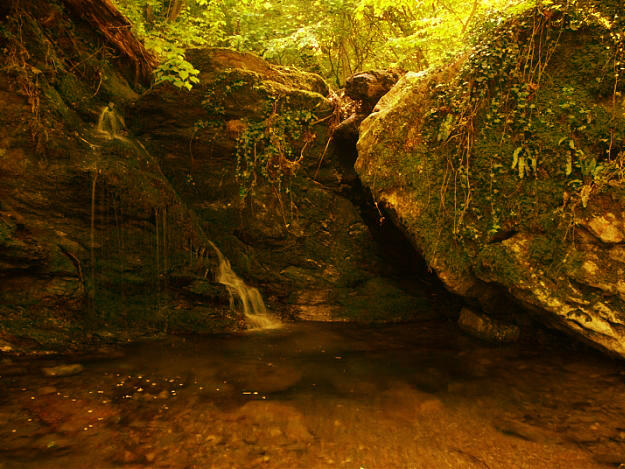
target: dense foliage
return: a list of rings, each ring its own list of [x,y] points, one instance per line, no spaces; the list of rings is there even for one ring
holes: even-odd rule
[[[490,13],[528,8],[541,0],[296,0],[115,0],[117,4],[132,21],[139,36],[145,39],[148,46],[162,56],[163,64],[157,74],[157,80],[173,81],[177,86],[191,87],[197,73],[184,62],[184,48],[202,46],[220,46],[254,52],[274,62],[317,72],[341,86],[349,75],[365,69],[399,67],[409,70],[421,70],[441,63],[464,48],[473,25]]]

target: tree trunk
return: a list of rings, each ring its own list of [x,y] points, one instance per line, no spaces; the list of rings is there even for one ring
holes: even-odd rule
[[[169,22],[174,22],[177,18],[185,5],[185,0],[171,0],[169,4],[167,18]]]
[[[108,41],[118,49],[135,67],[135,78],[137,82],[149,83],[152,71],[157,64],[156,58],[146,50],[142,43],[132,34],[130,21],[116,9],[110,0],[63,0],[67,7],[102,33]]]

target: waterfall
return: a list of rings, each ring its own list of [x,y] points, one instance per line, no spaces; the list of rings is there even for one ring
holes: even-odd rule
[[[250,287],[232,270],[230,262],[213,243],[209,241],[218,256],[219,264],[216,280],[227,287],[230,295],[230,302],[231,308],[234,308],[234,292],[240,300],[245,318],[248,324],[254,329],[274,329],[281,326],[281,322],[276,318],[270,315],[267,311],[260,293],[256,288]]]
[[[217,247],[214,243],[208,241],[217,254],[219,262],[216,280],[227,287],[230,297],[230,308],[235,309],[235,295],[239,300],[247,323],[253,329],[274,329],[281,326],[281,322],[268,313],[259,290],[249,286],[232,270],[230,262]],[[96,134],[108,140],[120,140],[136,147],[138,151],[143,151],[146,155],[150,154],[139,141],[127,137],[127,130],[123,117],[116,112],[114,103],[110,103],[102,108],[96,128]],[[160,246],[159,237],[159,213],[157,209],[155,213],[156,227],[156,240],[157,250],[156,255],[157,269],[160,273],[159,256],[158,250]],[[163,218],[163,226],[165,226],[165,218]],[[163,230],[163,236],[167,235]]]
[[[126,126],[123,117],[115,111],[115,104],[111,102],[101,110],[96,129],[98,134],[104,137],[108,140],[117,139],[128,142],[128,139],[124,136],[124,132],[126,132]]]

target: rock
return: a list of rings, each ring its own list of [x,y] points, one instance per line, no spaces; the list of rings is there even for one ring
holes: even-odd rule
[[[55,431],[61,433],[72,433],[81,432],[98,425],[103,425],[107,422],[112,419],[118,418],[118,410],[109,405],[104,404],[98,401],[90,401],[79,399],[68,399],[56,394],[46,394],[48,395],[39,396],[34,399],[25,399],[23,406],[34,416],[42,422],[49,426]]]
[[[418,409],[420,413],[428,414],[433,413],[439,413],[444,409],[444,405],[440,399],[433,398],[431,399],[426,399],[419,405]]]
[[[39,388],[37,392],[38,394],[43,396],[44,395],[53,394],[57,392],[57,390],[55,387],[51,386],[45,386],[40,388]]]
[[[12,345],[7,342],[0,340],[0,352],[8,353],[13,351],[14,349]]]
[[[334,132],[334,139],[344,140],[343,141],[356,143],[358,139],[359,133],[359,127],[361,123],[368,115],[360,113],[355,113],[350,116],[345,120],[340,123],[336,128]]]
[[[292,387],[298,383],[302,376],[302,370],[294,367],[283,364],[275,365],[271,363],[242,363],[229,369],[229,375],[241,385],[246,391],[268,393],[284,391]]]
[[[139,460],[139,456],[133,452],[128,450],[124,450],[123,454],[121,455],[120,462],[122,462],[126,464],[135,462]]]
[[[372,70],[356,74],[347,79],[345,86],[345,92],[347,96],[356,101],[360,102],[364,114],[370,113],[382,96],[389,92],[391,88],[395,85],[403,73],[397,70]]]
[[[345,320],[344,293],[385,272],[373,238],[358,209],[345,195],[345,186],[351,182],[356,183],[352,161],[343,161],[330,138],[334,110],[327,86],[318,75],[272,65],[253,55],[224,49],[199,49],[190,52],[188,58],[200,72],[201,83],[189,92],[166,86],[155,87],[140,99],[128,121],[133,131],[149,140],[149,146],[159,158],[161,166],[183,201],[198,215],[208,235],[231,261],[234,270],[248,282],[262,285],[261,291],[265,297],[289,305],[289,314],[307,320]],[[280,193],[276,186],[260,173],[254,179],[256,185],[245,201],[241,199],[241,161],[237,162],[237,146],[244,142],[247,131],[262,132],[264,127],[293,126],[294,119],[280,124],[272,121],[293,114],[303,113],[314,113],[316,123],[306,130],[306,138],[292,143],[292,155],[303,155],[298,164],[287,170],[280,185],[289,188],[289,193]],[[196,299],[200,296],[223,302],[224,289],[218,290],[207,281],[194,280],[183,287]],[[392,73],[370,72],[368,89],[370,94],[389,86]],[[371,302],[358,291],[359,309],[364,315]],[[189,169],[189,143],[190,139],[194,159]],[[355,120],[345,134],[358,130]],[[288,133],[302,132],[300,128],[291,128]],[[193,185],[188,182],[188,173],[193,174]],[[197,122],[211,123],[198,129]],[[357,306],[348,311],[351,318]]]
[[[82,68],[66,66],[77,57],[96,57],[104,38],[97,30],[73,27],[84,22],[52,0],[30,2],[28,8],[55,11],[55,22],[47,24],[41,14],[29,12],[33,19],[24,49],[24,70],[36,72],[37,120],[29,97],[15,92],[15,75],[9,70],[0,70],[0,318],[13,335],[33,335],[46,350],[63,350],[79,328],[91,329],[96,322],[86,310],[97,311],[99,318],[106,318],[106,331],[92,331],[94,341],[118,343],[138,333],[126,330],[129,320],[138,331],[214,332],[241,328],[240,315],[230,314],[222,291],[209,288],[218,259],[207,240],[211,238],[230,260],[236,272],[277,306],[288,305],[285,315],[305,314],[310,304],[298,301],[297,292],[341,289],[341,295],[328,296],[326,312],[334,319],[342,317],[341,296],[368,280],[388,273],[359,208],[348,197],[356,182],[351,163],[343,164],[330,137],[337,113],[327,83],[318,75],[271,64],[257,56],[225,49],[188,50],[187,57],[200,72],[201,83],[188,92],[163,83],[146,91],[131,84],[137,77],[124,68],[124,55],[99,65],[97,85]],[[246,179],[245,142],[259,137],[257,149],[266,148],[283,126],[282,139],[290,147],[272,161],[261,161],[245,188],[239,183]],[[372,72],[353,83],[353,89],[371,105],[394,78],[388,72]],[[98,123],[104,112],[116,122],[126,119],[128,132],[98,133]],[[22,352],[22,345],[1,338],[0,351]],[[16,24],[7,26],[7,34],[19,36]],[[48,37],[63,37],[68,40],[50,43]]]
[[[511,166],[524,147],[509,133],[509,123],[487,120],[491,112],[485,106],[474,113],[452,97],[453,93],[479,93],[483,83],[503,83],[485,91],[495,104],[507,99],[512,78],[491,67],[498,78],[483,79],[478,60],[489,61],[496,44],[485,42],[468,59],[428,73],[407,73],[377,104],[373,113],[361,123],[356,170],[364,186],[370,189],[378,204],[404,233],[450,292],[463,296],[467,304],[479,306],[487,315],[497,318],[503,311],[519,325],[530,316],[549,327],[557,328],[609,354],[625,358],[625,193],[622,179],[612,178],[600,188],[577,168],[569,175],[561,168],[559,136],[566,134],[566,115],[549,117],[548,133],[531,133],[531,148],[541,148],[538,160],[528,175]],[[625,132],[625,117],[621,115],[614,121],[603,121],[604,97],[614,94],[614,87],[602,82],[603,72],[597,64],[610,58],[594,46],[608,50],[604,26],[595,24],[587,30],[574,32],[554,46],[563,52],[560,59],[549,61],[546,72],[557,79],[540,85],[533,103],[536,115],[545,116],[560,103],[563,86],[575,88],[577,96],[584,94],[580,107],[593,110],[588,118],[592,122],[580,138],[568,145],[584,146],[585,158],[611,165],[603,151],[596,148],[594,135]],[[473,151],[468,156],[460,139],[471,138]],[[572,192],[571,177],[586,183]],[[513,21],[497,26],[503,30],[516,28]],[[527,47],[522,36],[514,36],[520,49]],[[473,319],[474,329],[479,330],[485,322]],[[591,63],[587,57],[595,53],[602,57]],[[475,116],[469,122],[463,119],[470,113]],[[617,153],[625,150],[620,142]]]
[[[43,375],[50,377],[59,377],[70,376],[82,373],[84,370],[84,366],[80,364],[71,364],[67,365],[61,365],[53,367],[42,368]]]
[[[486,316],[478,313],[466,307],[462,307],[458,321],[458,325],[466,332],[476,337],[490,342],[501,343],[509,343],[517,341],[520,335],[520,329],[517,325],[500,322]]]
[[[60,65],[75,54],[90,56],[96,52],[95,44],[104,39],[97,30],[87,28],[78,32],[73,26],[75,20],[84,23],[68,10],[59,11],[56,1],[42,0],[24,8],[58,10],[58,23],[44,24],[44,17],[33,11],[32,35],[22,44],[29,57],[24,69],[34,70],[35,64],[40,78],[54,71],[54,78],[39,80],[33,92],[38,96],[36,133],[30,126],[34,121],[28,98],[13,92],[14,78],[5,71],[0,72],[0,185],[3,189],[0,206],[0,315],[8,331],[18,336],[33,334],[44,348],[63,349],[78,328],[92,326],[93,322],[84,311],[87,297],[84,260],[91,245],[99,263],[95,273],[101,295],[96,307],[119,338],[128,318],[156,303],[156,296],[148,279],[157,279],[164,261],[176,273],[187,263],[190,245],[198,252],[202,230],[178,198],[160,169],[158,162],[129,135],[115,139],[103,139],[95,130],[100,110],[112,100],[119,114],[125,114],[138,96],[129,83],[122,68],[107,63],[102,70],[97,94],[79,70]],[[148,247],[157,230],[168,237],[168,258],[157,261]],[[118,222],[99,225],[93,239],[90,227],[89,207],[94,199],[96,214]],[[213,325],[217,322],[184,309],[176,316]],[[56,42],[51,48],[43,31],[58,37],[67,37],[68,43]],[[132,250],[120,250],[118,242],[120,235],[133,242]],[[147,322],[139,326],[144,330],[146,325],[163,321],[154,317],[146,317]],[[171,305],[179,306],[182,293],[172,298]],[[134,286],[122,294],[119,283]],[[92,162],[101,161],[96,172]],[[6,344],[0,343],[1,350],[8,351]],[[48,163],[40,166],[42,156]],[[21,352],[21,344],[13,346]],[[73,44],[81,43],[79,51]]]
[[[246,404],[236,412],[236,416],[250,421],[264,429],[269,428],[273,428],[273,436],[270,433],[250,434],[243,437],[248,440],[260,438],[264,439],[269,436],[277,438],[282,434],[288,443],[304,443],[312,440],[313,436],[305,425],[303,415],[293,407],[284,403],[261,401],[251,401]],[[277,444],[274,440],[273,444]]]
[[[69,448],[74,444],[71,439],[64,437],[59,434],[50,434],[40,437],[35,443],[35,447],[42,450],[61,450]]]
[[[625,239],[625,219],[622,214],[617,216],[616,213],[608,212],[598,215],[596,215],[586,220],[582,224],[582,226],[586,227],[591,233],[605,243],[612,244],[622,243]]]
[[[562,443],[561,439],[556,435],[550,432],[529,424],[515,420],[509,419],[502,419],[494,424],[495,428],[502,433],[524,439],[525,440],[547,445],[560,444]]]

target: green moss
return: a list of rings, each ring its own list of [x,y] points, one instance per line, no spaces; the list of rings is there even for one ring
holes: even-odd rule
[[[546,226],[553,227],[568,222],[561,208],[564,192],[579,190],[582,184],[589,184],[599,173],[589,174],[589,164],[612,164],[607,157],[608,145],[617,142],[622,146],[625,127],[623,115],[616,115],[599,102],[609,93],[614,92],[614,81],[606,70],[614,59],[607,30],[590,18],[584,17],[580,27],[567,12],[560,21],[566,24],[576,24],[575,30],[566,30],[558,43],[547,25],[545,34],[552,37],[552,42],[545,44],[543,54],[535,60],[545,62],[550,59],[548,72],[541,77],[531,77],[516,64],[515,54],[521,59],[526,49],[543,33],[539,32],[535,37],[527,33],[534,11],[489,33],[462,69],[456,85],[444,86],[437,96],[438,106],[448,105],[454,110],[453,114],[442,114],[437,109],[430,117],[428,141],[436,145],[440,163],[453,160],[462,167],[466,160],[469,173],[456,171],[454,184],[450,185],[454,192],[454,206],[447,204],[448,209],[458,221],[458,212],[462,210],[460,235],[468,244],[486,242],[498,231],[536,231]],[[456,117],[466,112],[467,105],[476,106],[477,112],[470,127],[478,129],[470,159],[465,156],[463,146],[455,144],[454,137],[461,142],[466,131],[465,122]],[[536,248],[536,259],[542,257],[547,265],[562,255],[555,252],[556,244]],[[458,195],[471,198],[468,210],[456,201]],[[444,144],[438,143],[445,122],[452,122],[453,128],[443,134]],[[475,85],[468,95],[464,84],[468,82]],[[412,161],[420,161],[423,157],[416,153]],[[511,37],[527,38],[516,42],[511,42]],[[551,236],[559,240],[563,238],[552,233]]]
[[[527,273],[518,263],[518,260],[506,249],[499,245],[486,245],[481,251],[479,255],[476,270],[484,273],[488,276],[494,276],[503,284],[509,287],[514,287],[520,280],[524,278]]]
[[[64,73],[57,79],[56,88],[66,103],[71,106],[79,109],[85,105],[90,99],[93,93],[86,87],[84,83],[75,76],[68,73]]]
[[[427,297],[423,295],[412,295],[405,292],[388,279],[376,277],[362,284],[355,290],[339,290],[338,297],[338,302],[342,306],[339,313],[341,318],[361,322],[393,322],[432,318],[432,306]]]
[[[15,224],[7,220],[0,218],[0,246],[6,246],[15,236],[16,230],[17,228]]]

